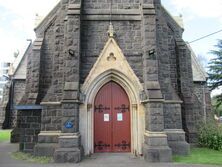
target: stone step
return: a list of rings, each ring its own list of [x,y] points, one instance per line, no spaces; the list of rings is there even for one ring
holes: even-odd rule
[[[58,147],[58,144],[56,143],[37,143],[34,148],[34,155],[37,156],[53,156],[53,155],[55,151]]]

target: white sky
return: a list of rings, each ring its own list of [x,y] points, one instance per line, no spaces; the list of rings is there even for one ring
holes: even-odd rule
[[[24,51],[29,42],[26,41],[26,39],[33,39],[35,38],[34,29],[35,20],[35,16],[37,13],[44,16],[47,15],[50,10],[56,5],[59,0],[0,0],[0,62],[3,61],[12,61],[13,59],[13,53],[18,50],[20,50],[19,51],[21,55]]]
[[[185,29],[183,37],[185,41],[192,41],[201,37],[217,31],[222,29],[222,0],[215,0],[207,1],[207,2],[203,0],[162,0],[162,4],[164,5],[167,10],[169,10],[172,15],[177,15],[182,14],[184,22]],[[201,55],[202,58],[209,61],[211,59],[213,55],[209,54],[209,51],[215,49],[214,45],[216,45],[218,39],[222,39],[222,32],[218,33],[209,37],[193,43],[191,43],[191,46],[196,54],[197,55]],[[219,89],[212,91],[211,96],[212,94],[212,96],[216,94],[221,93],[222,89]]]
[[[187,42],[192,41],[200,37],[204,36],[222,29],[222,0],[213,0],[206,2],[202,0],[162,0],[162,4],[169,10],[172,15],[177,15],[182,14],[184,22],[185,27],[184,36],[184,40],[189,41]],[[198,55],[200,54],[209,60],[211,56],[208,52],[213,49],[214,49],[214,45],[216,45],[218,39],[222,39],[222,32],[219,33],[191,44],[192,47],[195,53]]]
[[[40,15],[45,15],[56,5],[59,0],[0,0],[0,62],[5,61],[13,61],[13,53],[18,50],[19,50],[21,56],[28,44],[27,39],[34,39],[35,35],[33,31],[34,27],[36,12]],[[184,36],[184,40],[190,41],[219,30],[222,29],[222,0],[213,0],[209,1],[199,0],[162,0],[162,3],[169,12],[173,15],[177,15],[182,14],[184,21],[185,29]],[[222,39],[222,32],[202,40],[191,44],[191,46],[197,55],[201,55],[208,60],[213,56],[208,53],[208,51],[214,49],[213,45],[217,44],[217,39]]]
[[[29,43],[25,40],[29,38],[35,39],[35,36],[33,31],[34,27],[35,16],[37,12],[40,15],[45,15],[56,5],[59,0],[0,0],[0,61],[5,61],[9,60],[13,57],[13,53],[17,50],[19,50],[21,54],[25,47]],[[216,31],[222,29],[222,0],[213,0],[206,2],[202,0],[162,0],[162,4],[169,10],[172,15],[177,15],[182,14],[183,16],[185,28],[184,37],[185,40],[190,41]],[[205,56],[209,59],[209,55],[206,53],[210,50],[213,49],[213,45],[217,44],[217,39],[222,39],[222,33],[220,33],[200,41],[196,42],[191,45],[197,55],[201,54]]]

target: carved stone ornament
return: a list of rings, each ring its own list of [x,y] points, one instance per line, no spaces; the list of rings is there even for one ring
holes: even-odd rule
[[[115,57],[113,52],[111,52],[107,58],[108,61],[116,61],[116,57]]]

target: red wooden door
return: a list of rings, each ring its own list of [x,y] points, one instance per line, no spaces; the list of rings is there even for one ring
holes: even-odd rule
[[[116,83],[111,81],[103,86],[96,95],[94,109],[94,152],[131,152],[131,145],[130,124],[130,112],[129,101],[128,97],[126,93],[122,87]]]

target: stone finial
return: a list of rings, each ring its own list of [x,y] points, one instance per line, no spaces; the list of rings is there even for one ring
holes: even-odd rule
[[[9,69],[8,72],[8,76],[11,77],[13,76],[15,70],[13,66],[13,63],[10,63]]]
[[[111,21],[109,25],[108,36],[111,38],[115,37],[114,36],[114,29],[112,24]]]

